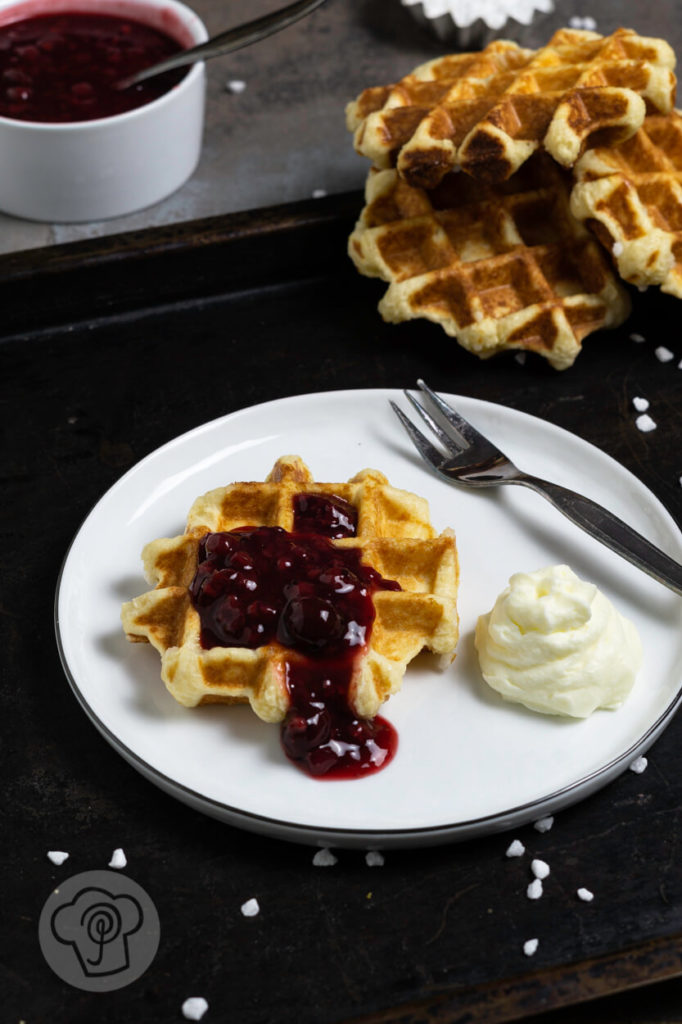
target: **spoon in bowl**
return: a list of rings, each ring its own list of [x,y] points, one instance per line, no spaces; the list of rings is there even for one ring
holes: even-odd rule
[[[297,0],[286,7],[216,35],[206,42],[185,50],[121,80],[117,84],[117,89],[126,89],[147,79],[176,68],[229,53],[248,46],[284,29],[323,4],[327,0]]]

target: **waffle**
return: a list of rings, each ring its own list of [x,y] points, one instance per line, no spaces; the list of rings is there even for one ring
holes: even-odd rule
[[[369,643],[356,660],[348,699],[357,715],[371,719],[389,695],[399,690],[407,664],[424,648],[454,657],[458,634],[456,603],[458,564],[454,536],[449,531],[436,538],[425,499],[390,486],[381,472],[366,469],[346,483],[316,483],[299,456],[280,457],[264,483],[237,483],[212,491],[196,500],[190,511],[184,536],[150,542],[143,551],[144,576],[157,587],[122,606],[122,623],[130,641],[149,641],[161,654],[163,680],[171,694],[184,706],[212,703],[249,703],[257,715],[266,722],[281,722],[291,706],[286,681],[287,662],[298,655],[276,642],[257,647],[201,647],[199,618],[188,589],[196,571],[200,539],[208,532],[231,531],[243,525],[293,527],[293,497],[299,493],[341,496],[358,511],[357,535],[330,542],[337,547],[361,547],[362,561],[401,585],[402,591],[381,590],[374,593],[375,618]]]
[[[447,172],[460,168],[482,181],[497,182],[508,178],[537,150],[543,146],[561,165],[571,167],[588,145],[619,142],[631,136],[641,126],[646,110],[670,112],[675,94],[675,54],[666,41],[641,37],[630,29],[620,29],[607,38],[593,32],[559,29],[545,47],[532,52],[506,40],[492,43],[479,53],[447,56],[423,64],[393,86],[368,89],[346,108],[347,127],[354,132],[355,148],[381,170],[396,167],[407,184],[433,189]]]
[[[620,324],[630,312],[629,299],[611,271],[608,256],[587,230],[569,213],[570,186],[562,169],[544,154],[536,154],[507,182],[495,186],[478,183],[465,174],[449,174],[434,191],[413,188],[403,182],[395,170],[371,171],[366,184],[366,204],[349,242],[349,253],[360,272],[390,282],[378,310],[388,323],[424,317],[435,322],[464,347],[484,359],[509,348],[536,351],[558,370],[571,366],[580,350],[582,338],[595,330]]]
[[[669,115],[649,115],[635,136],[615,148],[598,147],[584,155],[574,169],[576,183],[571,194],[571,208],[575,215],[586,222],[613,256],[620,275],[625,280],[640,287],[659,285],[663,291],[682,299],[682,116],[673,110]]]

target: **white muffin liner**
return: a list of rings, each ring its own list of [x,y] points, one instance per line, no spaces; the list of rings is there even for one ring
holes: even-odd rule
[[[514,38],[533,21],[538,14],[550,14],[554,9],[554,0],[401,0],[402,5],[407,8],[419,24],[437,36],[442,42],[454,45],[463,50],[471,50],[480,48],[497,38]]]

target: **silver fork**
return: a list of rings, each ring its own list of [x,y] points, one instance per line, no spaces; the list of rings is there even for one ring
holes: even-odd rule
[[[435,411],[438,420],[406,390],[404,394],[445,450],[441,451],[430,442],[392,400],[390,404],[425,462],[447,480],[478,488],[507,484],[521,484],[541,494],[569,519],[592,536],[645,572],[682,596],[682,566],[648,541],[616,516],[590,499],[559,485],[525,473],[420,379],[417,383],[428,405]]]

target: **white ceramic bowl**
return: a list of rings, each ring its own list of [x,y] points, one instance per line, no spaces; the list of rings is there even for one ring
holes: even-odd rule
[[[0,211],[24,218],[49,222],[74,222],[93,221],[124,215],[160,201],[181,186],[194,171],[200,155],[203,130],[205,91],[204,64],[195,64],[175,87],[150,103],[124,113],[88,121],[61,123],[23,121],[0,116]],[[69,11],[104,13],[132,18],[165,32],[186,48],[207,40],[207,29],[196,14],[177,0],[0,0],[0,25],[41,14]]]

